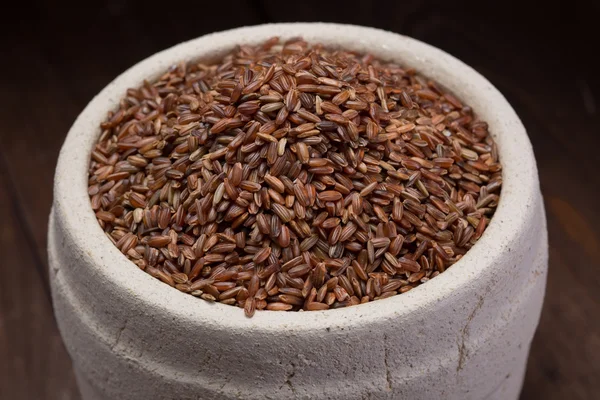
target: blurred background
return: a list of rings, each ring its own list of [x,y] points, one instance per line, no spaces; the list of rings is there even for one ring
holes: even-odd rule
[[[70,125],[92,97],[126,68],[160,50],[210,32],[268,22],[305,21],[342,22],[376,27],[411,36],[445,50],[478,70],[506,96],[524,122],[534,146],[547,213],[550,236],[550,268],[546,299],[541,321],[533,343],[522,399],[594,399],[600,391],[600,228],[598,159],[600,155],[600,76],[598,18],[600,14],[600,2],[580,0],[554,3],[547,2],[507,1],[500,2],[415,0],[395,1],[273,1],[267,0],[178,2],[174,1],[106,0],[68,4],[47,0],[16,3],[4,7],[0,43],[0,263],[0,399],[79,399],[69,359],[54,323],[47,282],[46,229],[52,198],[53,173],[58,152]]]

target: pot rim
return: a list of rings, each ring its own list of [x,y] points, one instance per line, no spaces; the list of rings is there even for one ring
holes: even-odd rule
[[[73,124],[62,147],[56,169],[54,193],[54,211],[56,218],[81,256],[88,258],[93,269],[92,274],[99,284],[114,286],[114,290],[133,297],[146,309],[196,324],[209,324],[228,329],[240,329],[269,332],[274,331],[300,332],[324,328],[333,324],[344,326],[368,326],[376,320],[405,317],[417,311],[430,310],[436,302],[446,300],[472,287],[471,283],[492,272],[495,262],[527,228],[528,217],[533,211],[532,204],[539,186],[534,155],[524,127],[515,112],[500,92],[487,80],[472,68],[441,50],[412,38],[373,28],[335,23],[279,23],[245,27],[209,34],[180,44],[155,54],[136,64],[117,77],[92,99]],[[325,311],[297,312],[257,311],[253,318],[246,318],[242,309],[219,303],[208,303],[170,287],[137,268],[106,237],[96,220],[87,192],[87,178],[90,152],[100,132],[98,127],[109,109],[114,109],[127,88],[139,86],[143,80],[158,76],[171,65],[181,60],[209,58],[214,59],[237,44],[257,42],[277,35],[283,38],[302,35],[309,42],[319,41],[361,51],[368,51],[380,58],[389,59],[414,67],[421,73],[435,80],[472,105],[476,113],[488,122],[492,134],[498,145],[503,168],[503,185],[500,203],[488,227],[480,239],[463,258],[442,274],[404,294],[355,306]]]

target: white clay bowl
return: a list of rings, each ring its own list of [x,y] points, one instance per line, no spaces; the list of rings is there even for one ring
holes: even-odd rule
[[[318,23],[285,23],[241,28],[200,37],[154,55],[127,70],[99,93],[76,119],[62,148],[56,170],[54,199],[49,228],[49,254],[53,302],[61,334],[72,357],[83,400],[178,399],[516,399],[520,391],[530,344],[539,319],[547,273],[547,232],[534,155],[524,127],[506,99],[480,74],[447,53],[408,37],[366,27]],[[246,318],[242,309],[217,303],[212,304],[180,292],[139,270],[105,236],[95,218],[87,192],[87,174],[91,150],[100,132],[99,127],[108,110],[115,109],[127,88],[139,86],[144,79],[155,79],[174,63],[192,59],[214,61],[237,44],[260,42],[272,36],[302,36],[308,41],[362,51],[412,67],[448,88],[489,124],[489,130],[497,142],[504,171],[500,204],[485,234],[461,260],[438,277],[402,295],[342,309],[313,312],[258,311],[252,319]]]

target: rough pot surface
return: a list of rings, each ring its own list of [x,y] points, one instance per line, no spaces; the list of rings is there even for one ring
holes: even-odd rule
[[[410,38],[375,29],[348,25],[291,23],[248,27],[204,36],[156,54],[126,71],[94,98],[76,120],[62,148],[56,172],[54,202],[49,229],[49,252],[53,301],[60,330],[75,367],[84,400],[137,399],[516,399],[520,391],[529,347],[539,319],[545,288],[547,265],[547,243],[546,222],[533,152],[523,125],[503,96],[484,78],[468,66],[440,50]],[[344,309],[313,312],[259,312],[250,320],[241,309],[221,304],[209,304],[171,288],[139,270],[109,242],[96,221],[87,193],[87,169],[91,150],[107,111],[116,107],[126,89],[158,76],[175,62],[197,58],[213,62],[238,43],[256,43],[275,35],[285,38],[302,35],[306,40],[370,52],[379,58],[398,61],[441,83],[470,105],[488,125],[499,147],[504,179],[500,204],[486,232],[465,257],[440,276],[402,295]]]

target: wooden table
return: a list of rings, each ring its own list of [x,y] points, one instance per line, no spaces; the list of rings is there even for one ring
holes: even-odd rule
[[[179,9],[176,2],[164,2],[155,6],[146,1],[98,1],[67,7],[48,1],[31,2],[6,11],[2,22],[2,46],[0,112],[0,399],[78,399],[78,395],[69,359],[58,333],[49,299],[46,252],[46,225],[51,203],[54,168],[60,146],[73,120],[93,95],[127,67],[161,49],[203,34],[247,24],[278,21],[319,20],[369,25],[410,35],[450,52],[481,72],[505,94],[525,123],[535,149],[546,207],[550,237],[550,269],[546,300],[539,329],[533,343],[522,399],[592,399],[600,389],[600,323],[597,317],[600,300],[600,215],[598,211],[600,191],[600,104],[599,63],[595,58],[600,42],[593,39],[597,29],[598,2],[572,1],[561,9],[544,2],[529,7],[523,2],[505,2],[494,10],[481,9],[480,2],[417,1],[362,2],[309,0],[289,10],[290,2],[249,0],[241,2],[185,2],[185,9]]]

